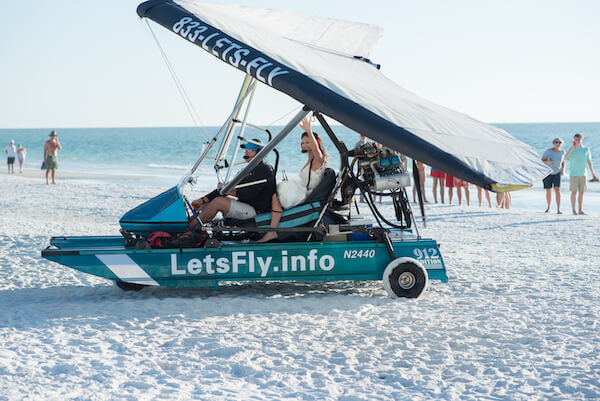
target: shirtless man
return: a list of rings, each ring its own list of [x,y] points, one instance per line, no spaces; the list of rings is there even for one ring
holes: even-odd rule
[[[58,139],[55,131],[50,132],[50,139],[45,142],[44,147],[44,159],[46,163],[46,184],[48,184],[49,175],[51,171],[52,184],[55,184],[55,172],[58,167],[58,163],[57,158],[58,154],[58,150],[62,150],[62,147]]]

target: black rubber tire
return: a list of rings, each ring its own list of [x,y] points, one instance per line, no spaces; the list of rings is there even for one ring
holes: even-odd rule
[[[428,282],[428,277],[427,272],[421,263],[414,259],[410,258],[398,258],[389,263],[384,272],[383,279],[384,287],[390,296],[408,298],[417,298],[423,293],[427,286]]]
[[[121,289],[125,291],[139,291],[146,287],[148,286],[146,285],[134,283],[131,283],[119,281],[115,281],[115,284]]]

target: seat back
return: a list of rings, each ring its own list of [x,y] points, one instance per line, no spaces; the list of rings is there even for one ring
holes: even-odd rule
[[[318,219],[323,207],[325,206],[335,186],[336,180],[336,174],[333,169],[327,168],[323,174],[321,181],[307,197],[303,203],[283,211],[278,227],[282,228],[303,227],[312,226]],[[225,222],[228,225],[243,226],[252,226],[268,228],[270,226],[272,213],[265,213],[256,216],[252,219],[241,221],[226,219]],[[289,241],[304,241],[308,237],[308,233],[289,232],[281,232],[278,234],[280,241],[284,242]]]
[[[321,180],[317,186],[307,196],[303,203],[316,202],[326,202],[329,198],[329,197],[335,186],[336,180],[336,174],[334,170],[330,168],[326,168],[324,172]]]
[[[302,226],[313,222],[318,218],[321,207],[321,202],[309,202],[311,203],[306,203],[284,210],[278,227],[285,228]],[[269,227],[271,220],[271,213],[266,213],[255,216],[254,220],[257,227]]]

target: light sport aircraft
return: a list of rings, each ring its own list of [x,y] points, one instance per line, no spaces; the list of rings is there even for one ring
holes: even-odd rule
[[[137,290],[147,286],[188,287],[218,287],[220,282],[243,281],[382,280],[388,294],[397,297],[419,297],[431,279],[447,281],[446,269],[436,240],[421,237],[405,189],[411,182],[407,169],[400,161],[400,153],[484,188],[499,192],[529,187],[549,172],[533,148],[517,140],[504,131],[418,97],[386,78],[368,56],[382,32],[376,26],[278,11],[180,0],[151,0],[138,5],[138,15],[159,24],[245,74],[242,86],[232,111],[219,131],[205,146],[198,161],[179,184],[126,213],[120,220],[122,236],[53,237],[41,256],[80,271],[113,280],[124,290]],[[222,185],[220,194],[233,190],[260,161],[273,154],[278,158],[277,146],[308,113],[313,113],[340,154],[341,171],[328,170],[320,184],[300,204],[285,210],[280,225],[274,229],[269,228],[271,214],[263,214],[246,221],[216,220],[200,225],[201,239],[194,247],[173,241],[168,248],[150,248],[147,239],[152,232],[162,231],[174,234],[188,231],[189,220],[197,218],[186,195],[199,166],[215,153],[213,165]],[[304,106],[276,135],[247,121],[254,92],[260,83],[293,97]],[[239,143],[253,141],[243,136],[247,126],[260,131],[265,135],[265,145],[252,161],[235,174]],[[377,142],[349,150],[338,138],[325,116]],[[363,194],[374,217],[372,224],[357,220],[350,212],[351,197],[357,189]],[[383,217],[372,198],[377,195],[389,196],[394,206],[395,218]],[[270,229],[277,231],[281,242],[261,244],[252,241]],[[415,184],[421,198],[418,174],[414,174]]]

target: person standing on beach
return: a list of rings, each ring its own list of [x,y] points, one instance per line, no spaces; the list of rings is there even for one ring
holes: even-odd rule
[[[479,207],[482,207],[482,193],[485,192],[485,196],[487,200],[490,209],[492,207],[490,195],[488,190],[481,187],[477,186],[478,196]]]
[[[464,188],[465,197],[467,206],[470,206],[470,186],[469,182],[454,177],[454,185],[456,188],[458,199],[459,206],[462,205],[462,191]]]
[[[598,178],[595,174],[593,169],[590,148],[583,146],[584,133],[578,133],[574,135],[573,144],[565,156],[565,160],[569,160],[570,187],[571,195],[571,202],[573,214],[585,214],[582,209],[583,199],[583,195],[587,188],[587,176],[586,165],[588,166],[592,174],[593,180],[598,180]],[[576,198],[577,202],[578,210],[576,210]]]
[[[19,163],[19,172],[22,173],[23,171],[23,167],[26,157],[27,152],[25,148],[20,144],[18,144],[16,154],[17,152],[17,156]]]
[[[453,196],[453,190],[455,186],[455,177],[447,173],[445,173],[445,187],[448,188],[448,204],[452,204]]]
[[[8,172],[10,175],[11,171],[14,175],[14,163],[16,155],[16,149],[14,145],[14,140],[11,140],[10,144],[5,148],[5,152],[7,156],[7,162]]]
[[[367,140],[366,136],[361,134],[359,140],[360,141],[357,141],[354,147],[354,149],[358,149],[360,148],[367,143]],[[359,201],[360,203],[364,203],[366,202],[364,197],[362,191],[360,191],[360,196]]]
[[[421,162],[417,160],[415,160],[416,165],[420,182],[420,186],[423,199],[423,202],[428,203],[428,201],[426,197],[425,188],[425,181],[426,177],[425,170],[425,165]],[[417,203],[416,202],[416,186],[413,186],[413,202]]]
[[[55,173],[58,166],[58,151],[63,149],[57,137],[56,131],[52,131],[49,135],[50,139],[45,142],[44,149],[44,159],[46,163],[46,171],[45,175],[46,179],[46,184],[48,184],[49,176],[51,172],[52,184],[55,184]]]
[[[367,139],[365,135],[360,135],[359,141],[357,141],[354,147],[354,149],[359,148],[367,143]]]
[[[435,169],[432,166],[431,169],[430,174],[433,180],[433,190],[434,202],[437,203],[438,201],[437,193],[438,185],[439,183],[439,191],[442,205],[445,203],[444,199],[446,174],[442,171]]]
[[[496,192],[497,208],[511,209],[512,205],[512,198],[510,192],[498,192],[497,194]]]
[[[546,191],[547,208],[544,212],[548,213],[551,207],[552,189],[553,187],[556,195],[557,213],[562,214],[560,209],[561,199],[560,187],[561,183],[561,178],[564,174],[564,169],[565,165],[564,156],[565,152],[561,148],[563,141],[559,136],[552,141],[553,148],[550,148],[545,151],[541,159],[543,163],[551,167],[552,171],[548,176],[543,179],[543,186]]]

